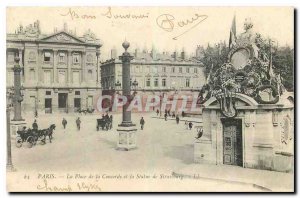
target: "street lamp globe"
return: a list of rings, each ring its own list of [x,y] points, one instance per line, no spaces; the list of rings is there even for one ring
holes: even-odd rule
[[[125,50],[126,52],[127,50],[130,46],[130,43],[129,42],[125,40],[122,44],[122,45]]]

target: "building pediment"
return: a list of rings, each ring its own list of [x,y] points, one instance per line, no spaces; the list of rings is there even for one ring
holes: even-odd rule
[[[59,42],[72,43],[76,43],[80,44],[85,43],[85,42],[78,38],[66,32],[62,31],[57,33],[56,33],[45,37],[39,40],[42,40],[40,41],[53,42]]]
[[[258,104],[254,99],[244,94],[236,93],[235,98],[235,102],[237,109],[242,109],[246,107],[246,108],[255,109],[257,108]],[[206,108],[217,108],[218,110],[219,106],[220,108],[219,103],[215,97],[212,97],[206,101],[203,105]]]

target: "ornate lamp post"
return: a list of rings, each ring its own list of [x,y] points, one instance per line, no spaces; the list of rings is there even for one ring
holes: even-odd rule
[[[8,127],[11,127],[11,129],[10,129],[13,135],[15,135],[17,130],[22,128],[26,123],[24,119],[22,118],[21,113],[21,103],[23,100],[23,96],[24,96],[23,92],[24,88],[21,85],[21,78],[20,74],[22,70],[19,63],[20,59],[17,55],[15,58],[15,64],[13,69],[14,71],[14,93],[12,97],[12,99],[14,110],[14,117]]]
[[[129,48],[130,44],[129,42],[125,41],[124,41],[122,45],[125,50],[125,52],[119,58],[122,62],[122,88],[123,96],[127,97],[128,102],[124,105],[123,104],[122,119],[122,123],[120,124],[119,125],[117,130],[119,134],[118,139],[118,149],[127,151],[131,149],[136,148],[136,133],[137,129],[135,124],[132,123],[131,118],[131,111],[128,111],[128,107],[130,103],[131,98],[132,98],[131,94],[130,77],[130,62],[133,58],[127,50]]]
[[[10,123],[10,116],[11,100],[13,96],[13,90],[9,89],[6,94],[7,100],[6,111],[6,115],[7,133],[7,162],[6,167],[7,171],[15,171],[15,169],[12,162],[11,145],[11,140]]]
[[[20,73],[22,69],[19,64],[20,59],[17,55],[15,58],[15,64],[13,69],[14,71],[14,95],[13,99],[14,109],[14,116],[13,121],[24,121],[24,119],[22,119],[21,112],[21,103],[23,100],[23,96],[21,92],[21,80]]]

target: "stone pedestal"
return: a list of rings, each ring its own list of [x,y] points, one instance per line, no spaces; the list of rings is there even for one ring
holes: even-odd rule
[[[127,127],[119,125],[117,130],[118,132],[118,138],[117,149],[120,150],[124,150],[128,151],[129,150],[134,149],[137,147],[136,144],[136,135],[137,129],[135,125],[133,126],[127,126]]]
[[[17,131],[20,130],[25,126],[26,126],[26,124],[25,120],[19,121],[13,121],[13,119],[10,123],[10,131],[12,136],[15,137],[17,135]]]

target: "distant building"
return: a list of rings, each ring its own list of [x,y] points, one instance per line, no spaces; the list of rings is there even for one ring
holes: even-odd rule
[[[187,58],[185,51],[171,53],[165,52],[161,53],[157,53],[155,49],[150,52],[144,49],[141,53],[137,48],[135,51],[130,53],[134,58],[131,62],[131,82],[137,81],[138,85],[136,91],[140,94],[145,95],[154,94],[159,95],[166,94],[171,95],[175,93],[184,92],[192,93],[194,91],[199,91],[205,82],[204,66],[201,62],[194,58]],[[103,90],[102,95],[108,94],[113,95],[118,87],[115,87],[115,83],[118,82],[122,83],[122,62],[116,56],[116,50],[113,48],[111,55],[111,59],[101,63],[101,85]]]
[[[46,113],[59,112],[73,112],[77,109],[93,108],[93,105],[96,95],[100,93],[100,76],[98,70],[98,62],[100,54],[100,49],[101,45],[93,33],[89,30],[81,37],[76,36],[76,31],[71,31],[67,29],[66,23],[61,31],[55,29],[53,34],[47,35],[41,33],[39,21],[33,23],[24,28],[21,24],[15,32],[7,35],[7,88],[13,87],[13,75],[14,57],[19,54],[20,60],[20,64],[23,69],[21,76],[24,89],[24,100],[22,103],[23,110],[30,111],[37,111]]]

